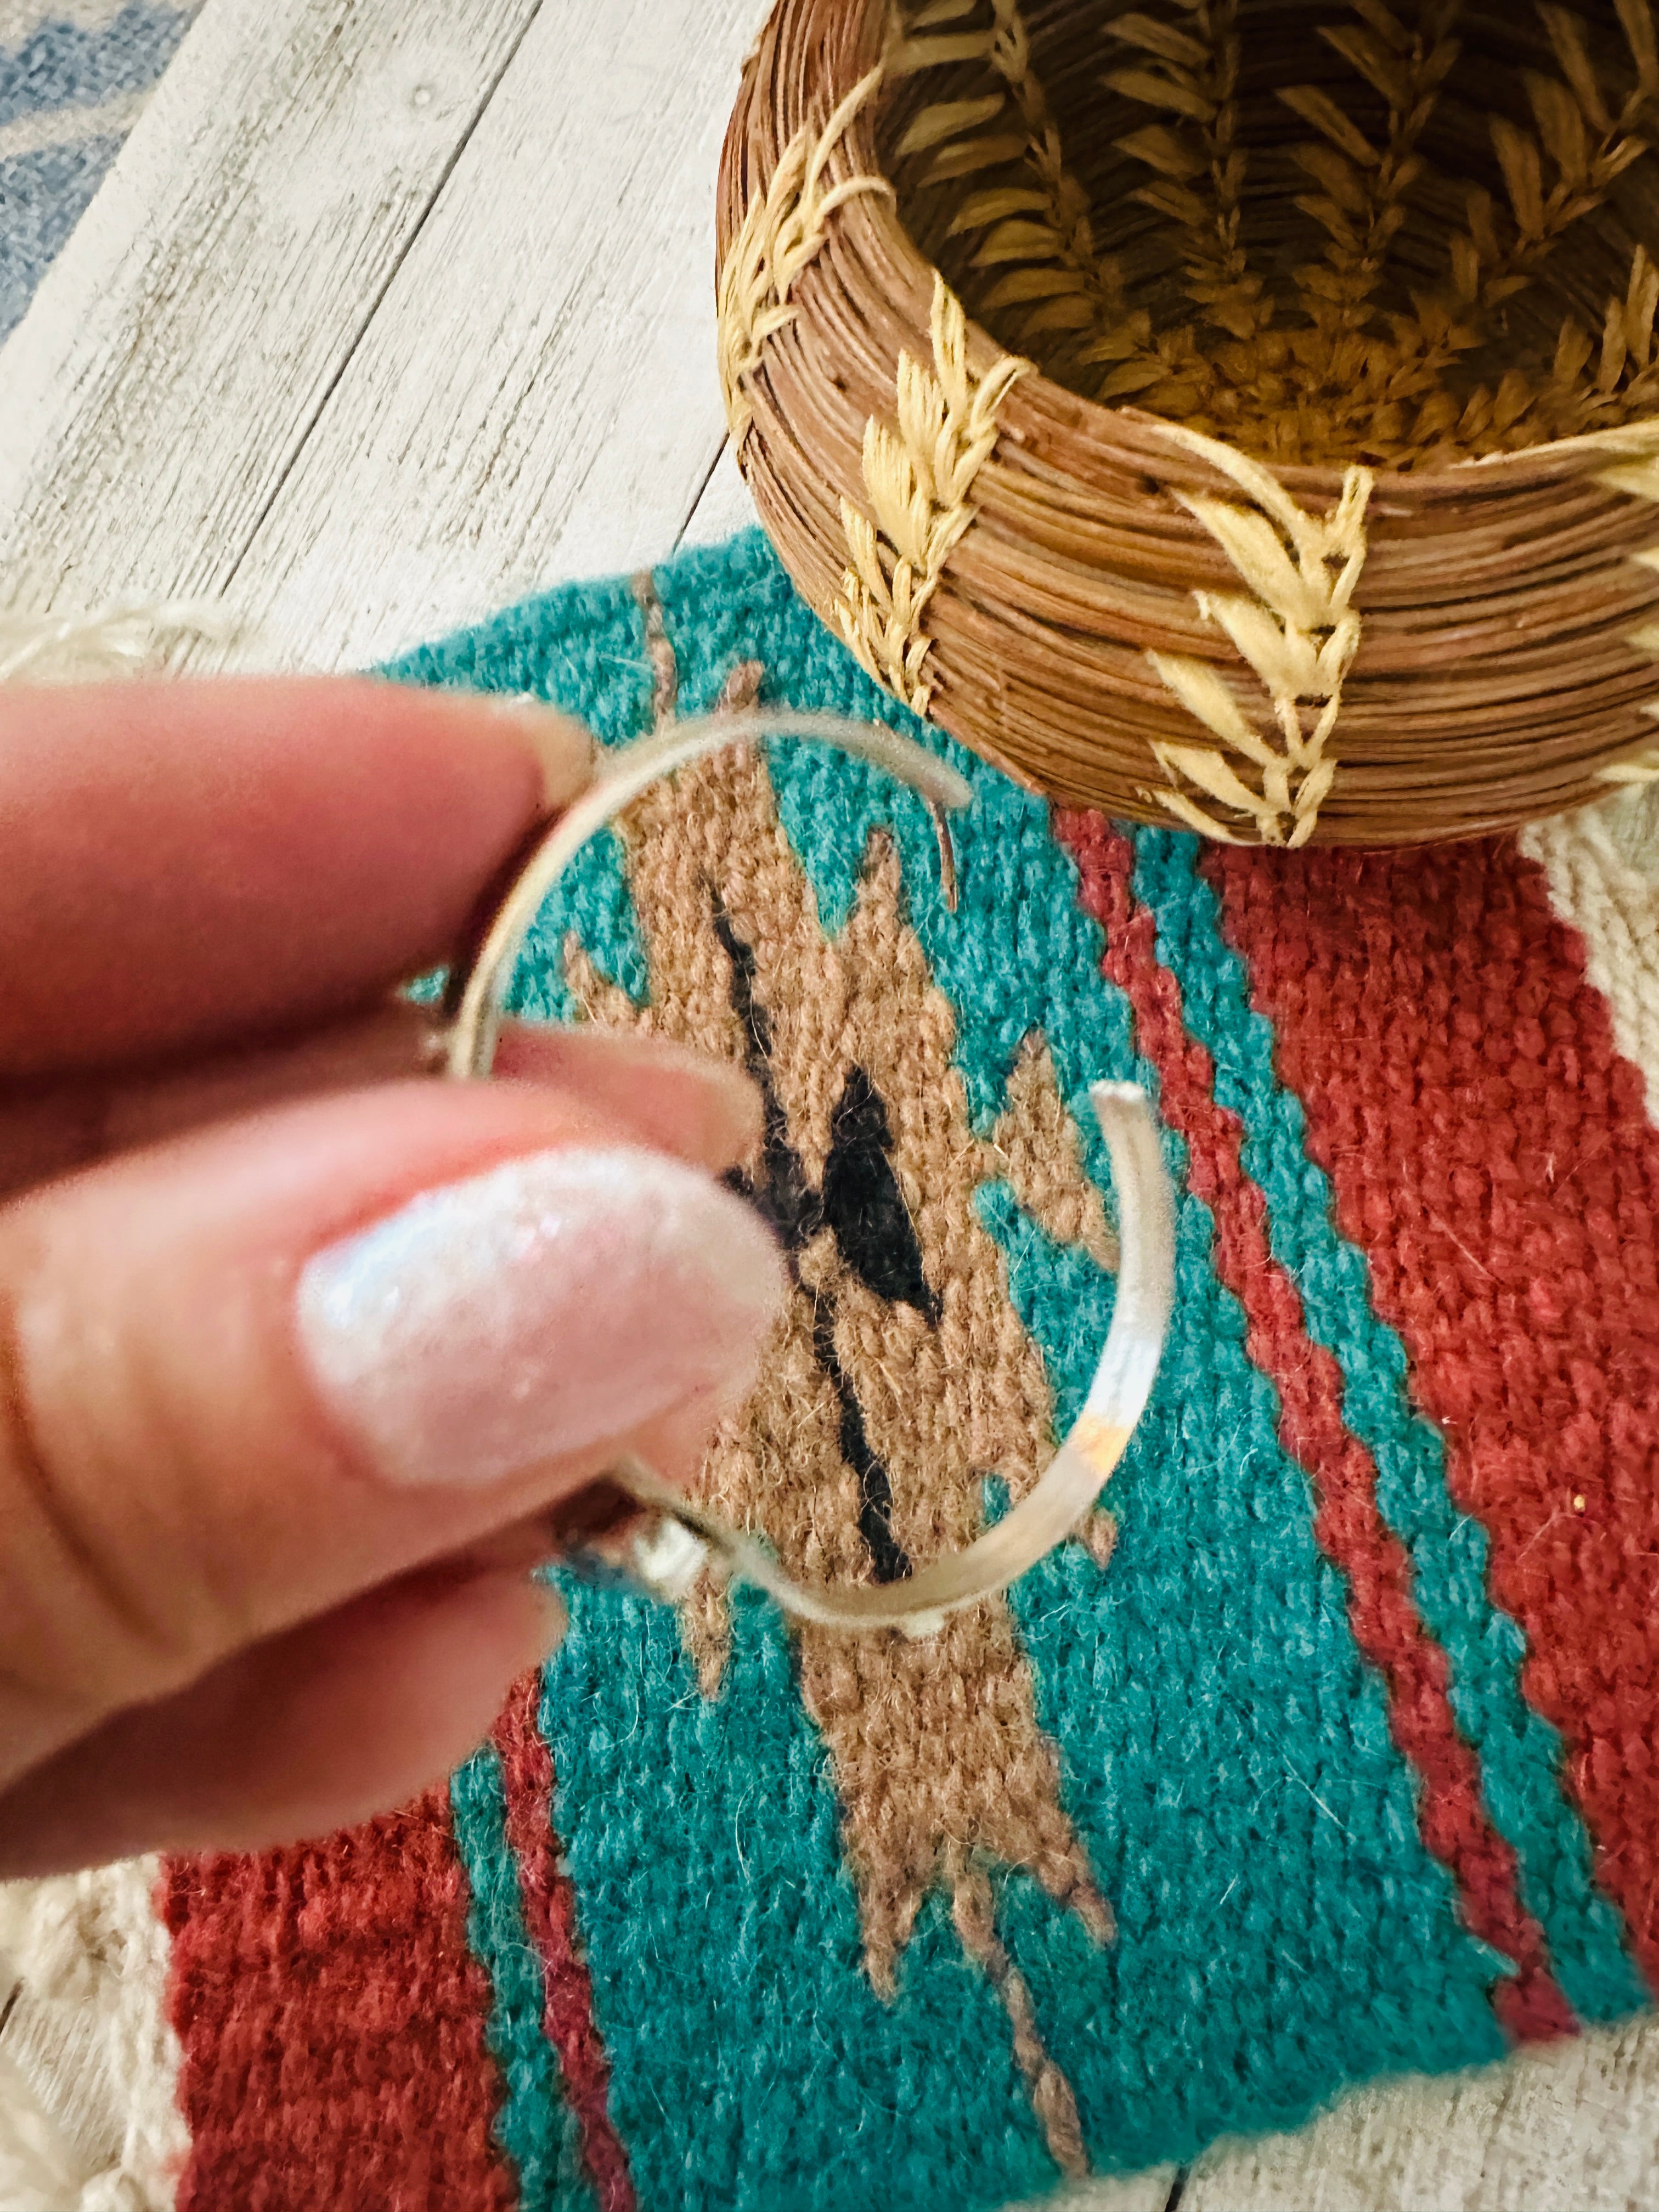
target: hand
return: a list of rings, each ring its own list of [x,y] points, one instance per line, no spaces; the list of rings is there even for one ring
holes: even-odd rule
[[[738,1073],[635,1037],[508,1028],[492,1084],[454,1085],[419,1074],[428,1024],[391,989],[445,957],[479,894],[548,806],[568,799],[589,774],[584,733],[553,714],[365,683],[277,680],[0,691],[0,1875],[52,1871],[153,1848],[246,1847],[321,1832],[397,1803],[451,1767],[487,1730],[509,1682],[557,1637],[558,1602],[527,1571],[547,1552],[546,1515],[630,1448],[685,1480],[717,1419],[744,1390],[782,1289],[780,1261],[755,1216],[714,1180],[756,1139],[758,1104]]]

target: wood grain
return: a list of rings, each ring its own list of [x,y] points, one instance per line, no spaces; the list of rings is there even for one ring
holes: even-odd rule
[[[641,566],[672,546],[694,507],[725,437],[713,347],[713,180],[720,137],[754,18],[754,0],[562,0],[544,7],[272,506],[235,596],[258,623],[261,654],[286,664],[363,665],[560,578]]]
[[[1180,2212],[1650,2212],[1659,2198],[1659,2025],[1650,2021],[1520,2055],[1506,2063],[1446,2080],[1418,2080],[1357,2092],[1307,2130],[1212,2150],[1188,2176]]]
[[[210,0],[75,235],[0,356],[0,562],[4,605],[88,609],[113,597],[220,592],[233,582],[285,480],[540,0],[455,0],[410,9],[401,0]]]
[[[1165,2212],[1179,2176],[1179,2168],[1171,2166],[1146,2170],[1135,2175],[1095,2181],[1047,2200],[1043,2204],[1014,2208],[1012,2212]]]

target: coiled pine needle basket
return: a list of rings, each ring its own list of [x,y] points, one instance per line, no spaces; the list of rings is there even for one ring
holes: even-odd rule
[[[1029,783],[1058,797],[1248,844],[1396,844],[1510,828],[1659,773],[1659,35],[1653,0],[781,0],[748,64],[721,166],[719,289],[721,368],[733,441],[763,522],[804,594],[892,694]]]

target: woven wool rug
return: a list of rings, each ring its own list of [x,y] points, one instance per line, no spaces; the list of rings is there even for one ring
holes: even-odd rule
[[[970,777],[952,912],[925,809],[866,766],[787,743],[689,773],[591,849],[541,921],[517,988],[523,1011],[647,1027],[745,1063],[767,1096],[766,1147],[746,1186],[787,1249],[799,1288],[753,1401],[705,1471],[708,1492],[799,1569],[890,1577],[961,1541],[1037,1472],[1085,1389],[1113,1301],[1109,1180],[1085,1099],[1093,1079],[1133,1078],[1157,1100],[1180,1190],[1176,1319],[1153,1403],[1093,1522],[1011,1590],[921,1643],[788,1632],[763,1601],[699,1589],[679,1609],[574,1584],[569,1639],[452,1784],[391,1819],[306,1848],[147,1868],[58,1887],[58,1971],[105,1978],[118,2008],[128,2199],[204,2212],[676,2210],[931,2212],[1037,2196],[1066,2177],[1188,2159],[1218,2134],[1292,2124],[1346,2085],[1391,2071],[1450,2069],[1642,2009],[1659,1977],[1659,1144],[1644,1087],[1659,1071],[1652,890],[1602,828],[1391,855],[1237,852],[1047,806],[907,717]],[[896,717],[799,601],[755,535],[629,582],[557,592],[409,660],[407,678],[546,695],[613,743],[726,696]]]

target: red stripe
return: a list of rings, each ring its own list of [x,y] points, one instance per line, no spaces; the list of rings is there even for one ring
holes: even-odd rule
[[[635,2212],[635,2192],[625,2151],[609,2116],[609,2062],[593,2016],[592,1982],[579,1948],[574,1887],[562,1869],[553,1821],[554,1771],[550,1753],[538,1726],[539,1677],[532,1673],[517,1684],[494,1736],[504,1777],[507,1842],[518,1864],[526,1925],[542,1963],[544,1992],[544,2030],[561,2062],[566,2094],[580,2130],[585,2164],[595,2186],[600,2212]]]
[[[1154,917],[1132,896],[1133,847],[1103,817],[1073,813],[1058,816],[1055,829],[1080,866],[1083,907],[1106,929],[1105,975],[1129,997],[1141,1050],[1159,1073],[1161,1113],[1189,1147],[1188,1185],[1215,1216],[1215,1272],[1245,1310],[1248,1352],[1279,1394],[1281,1440],[1316,1486],[1315,1537],[1347,1580],[1349,1619],[1358,1649],[1382,1674],[1388,1692],[1392,1735],[1419,1777],[1419,1821],[1425,1845],[1453,1874],[1469,1928],[1515,1963],[1516,1975],[1496,1988],[1492,2002],[1506,2029],[1518,2039],[1535,2040],[1575,2031],[1575,2018],[1549,1967],[1543,1931],[1521,1904],[1514,1852],[1492,1826],[1483,1802],[1478,1758],[1459,1733],[1449,1703],[1448,1661],[1415,1613],[1408,1559],[1376,1506],[1375,1463],[1342,1419],[1343,1376],[1335,1358],[1307,1334],[1298,1291],[1269,1249],[1265,1196],[1242,1166],[1243,1122],[1215,1100],[1212,1057],[1185,1030],[1179,985],[1157,957]]]
[[[1621,1907],[1643,1972],[1659,1989],[1659,1138],[1647,1115],[1641,1074],[1616,1054],[1606,1002],[1586,981],[1582,942],[1553,915],[1543,876],[1507,842],[1392,855],[1218,855],[1214,865],[1229,936],[1249,963],[1255,1001],[1277,1030],[1281,1073],[1307,1110],[1309,1152],[1332,1180],[1339,1226],[1369,1255],[1375,1307],[1408,1346],[1417,1399],[1448,1438],[1448,1481],[1456,1504],[1489,1530],[1492,1595],[1527,1633],[1524,1693],[1565,1738],[1569,1781],[1597,1845],[1596,1879]]]
[[[176,2203],[179,2212],[513,2212],[519,2196],[492,2137],[501,2087],[484,2037],[490,1990],[466,1944],[467,1884],[454,1847],[446,1792],[434,1790],[407,1810],[313,1845],[270,1853],[170,1861],[163,1876],[163,1905],[173,1939],[172,2017],[184,2051],[179,2095],[193,2143]]]

